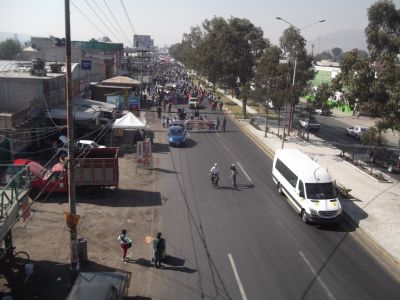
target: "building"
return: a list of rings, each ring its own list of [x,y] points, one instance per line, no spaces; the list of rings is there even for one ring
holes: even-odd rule
[[[65,74],[47,72],[44,64],[40,59],[33,62],[0,61],[0,134],[9,138],[13,141],[11,144],[11,150],[15,153],[30,145],[29,141],[35,141],[35,130],[31,130],[33,128],[39,128],[44,126],[43,113],[54,107],[65,102]],[[21,130],[25,128],[29,130]]]

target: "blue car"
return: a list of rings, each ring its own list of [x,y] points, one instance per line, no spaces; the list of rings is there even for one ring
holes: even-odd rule
[[[185,132],[183,128],[180,126],[172,126],[168,128],[168,141],[169,145],[174,146],[180,146],[184,145],[186,140],[185,136]]]

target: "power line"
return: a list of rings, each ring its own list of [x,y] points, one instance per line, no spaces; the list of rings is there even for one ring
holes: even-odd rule
[[[76,9],[92,24],[92,26],[96,28],[103,36],[107,36],[104,32],[95,25],[83,12],[71,1],[71,3],[75,8]]]
[[[102,19],[98,14],[93,8],[87,0],[85,0],[86,4],[89,6],[92,11],[97,17],[100,21],[107,29],[115,38],[117,40],[119,40],[117,36],[114,33]]]
[[[118,27],[117,29],[113,23],[112,23],[106,14],[100,7],[95,0],[93,0],[93,2],[97,8],[101,13],[103,16],[111,26],[114,32],[120,34],[120,32],[118,32]],[[124,39],[118,39],[120,42]]]
[[[132,23],[127,11],[125,6],[123,2],[123,0],[120,0],[122,6],[126,16],[128,20],[132,30],[134,34],[136,33],[135,29]]]
[[[106,0],[104,0],[104,2],[109,12],[112,16],[114,20],[118,26],[120,30],[125,37],[128,42],[128,46],[130,44],[130,40],[129,39],[120,25],[112,12],[109,7],[107,3],[106,4]]]

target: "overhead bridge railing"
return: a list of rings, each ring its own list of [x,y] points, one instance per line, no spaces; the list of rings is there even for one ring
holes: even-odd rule
[[[9,210],[29,191],[30,187],[30,177],[29,168],[25,166],[4,165],[0,164],[0,222],[5,220],[8,216]]]

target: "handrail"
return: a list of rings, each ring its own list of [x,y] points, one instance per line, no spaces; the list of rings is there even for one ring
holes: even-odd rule
[[[2,182],[5,178],[7,184],[1,188],[0,193],[0,221],[3,221],[7,217],[9,208],[13,205],[15,201],[19,201],[19,197],[23,191],[29,190],[30,186],[30,181],[29,166],[0,165],[0,170],[5,167],[7,172],[0,172]]]

